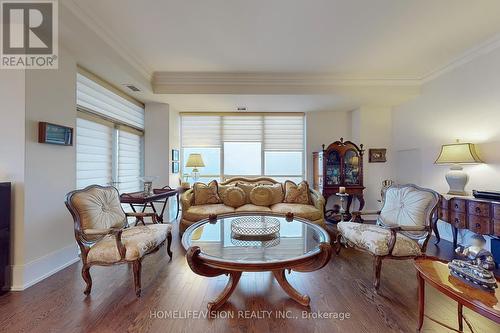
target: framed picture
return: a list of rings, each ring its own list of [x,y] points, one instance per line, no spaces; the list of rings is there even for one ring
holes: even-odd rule
[[[179,161],[179,157],[180,155],[179,150],[175,149],[172,149],[172,161]]]
[[[375,149],[369,149],[369,162],[372,163],[382,163],[386,162],[386,149],[384,148],[379,148]]]
[[[174,161],[173,163],[172,161],[172,173],[175,174],[179,173],[179,163],[178,161]]]

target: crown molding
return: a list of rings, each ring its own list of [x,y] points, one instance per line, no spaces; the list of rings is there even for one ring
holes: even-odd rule
[[[424,75],[420,78],[421,84],[427,83],[447,73],[472,61],[477,58],[494,50],[500,47],[500,34],[498,34],[493,37],[473,47],[468,49],[444,65],[438,67]]]
[[[130,48],[126,47],[126,43],[115,35],[101,22],[85,8],[82,5],[82,1],[67,0],[59,2],[81,21],[86,26],[96,34],[109,46],[123,58],[128,63],[135,69],[149,82],[151,82],[153,70],[147,66],[143,60],[133,52]]]

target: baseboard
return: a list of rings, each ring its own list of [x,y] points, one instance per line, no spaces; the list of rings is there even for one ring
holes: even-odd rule
[[[10,267],[11,271],[12,281],[11,291],[22,291],[67,267],[72,264],[76,263],[79,259],[77,246],[72,244],[36,259],[24,265],[14,265]]]

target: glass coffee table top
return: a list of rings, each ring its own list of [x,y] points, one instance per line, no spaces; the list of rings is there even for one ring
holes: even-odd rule
[[[318,254],[320,250],[320,243],[329,243],[329,236],[324,229],[304,219],[296,217],[288,221],[284,216],[251,213],[253,214],[242,214],[221,216],[212,221],[206,220],[201,221],[189,227],[183,235],[182,242],[186,250],[194,245],[200,247],[202,254],[220,261],[239,263],[268,263],[300,259]]]

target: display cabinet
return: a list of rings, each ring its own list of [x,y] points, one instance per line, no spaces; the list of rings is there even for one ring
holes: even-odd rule
[[[347,214],[347,218],[350,218],[350,209],[353,199],[358,199],[360,211],[364,206],[363,187],[363,145],[357,145],[350,141],[344,141],[342,137],[340,140],[332,143],[328,147],[322,146],[324,150],[313,153],[313,186],[316,190],[320,191],[327,201],[330,196],[338,193],[341,187],[345,187],[346,193],[349,194],[346,210]],[[325,217],[330,221],[337,221],[336,217],[340,208],[338,205],[334,205],[333,209],[325,210]]]

